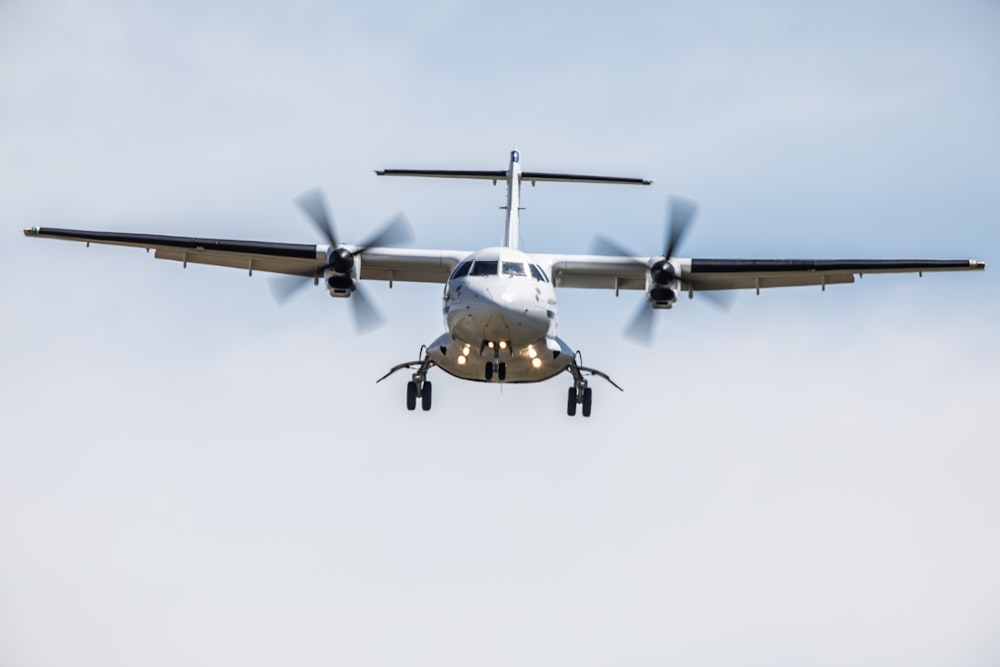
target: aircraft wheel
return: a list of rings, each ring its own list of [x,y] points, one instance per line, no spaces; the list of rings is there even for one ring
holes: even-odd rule
[[[417,394],[416,385],[414,381],[409,381],[406,390],[406,404],[407,410],[411,411],[415,410]]]
[[[431,409],[432,397],[432,383],[426,380],[423,385],[421,400],[421,406],[423,411],[428,411]]]
[[[485,367],[485,377],[486,381],[491,381],[493,376],[494,371],[492,362],[488,362]]]
[[[591,413],[592,401],[592,389],[589,387],[585,388],[583,393],[582,408],[582,413],[583,417],[590,417]]]
[[[498,369],[498,377],[501,382],[506,380],[506,365],[504,362],[500,362]]]
[[[575,416],[577,408],[577,392],[575,387],[570,387],[568,392],[567,411],[567,416]]]

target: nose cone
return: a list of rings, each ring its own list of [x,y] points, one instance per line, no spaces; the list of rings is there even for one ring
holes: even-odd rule
[[[463,288],[460,300],[450,307],[447,316],[448,327],[457,338],[472,342],[483,340],[505,340],[515,345],[531,343],[545,337],[548,330],[548,318],[544,304],[538,298],[530,284],[515,280],[506,285],[501,280],[485,284],[468,284]]]

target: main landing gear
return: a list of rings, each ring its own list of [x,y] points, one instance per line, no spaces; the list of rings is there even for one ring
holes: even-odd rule
[[[581,390],[575,386],[569,388],[568,393],[567,412],[568,416],[575,416],[576,414],[578,405],[581,406],[583,416],[588,418],[591,414],[592,400],[592,389],[589,387],[585,387]]]
[[[429,381],[418,382],[417,380],[412,380],[407,383],[406,396],[406,403],[407,409],[411,411],[415,410],[418,396],[420,399],[422,410],[429,411],[431,407],[432,399],[432,383]]]
[[[376,382],[380,382],[394,373],[405,368],[416,368],[411,380],[406,384],[406,409],[412,411],[416,409],[418,398],[423,411],[429,411],[432,406],[432,383],[426,379],[427,372],[434,364],[426,354],[426,349],[422,346],[420,355],[421,359],[417,361],[403,363],[394,367]]]
[[[567,416],[575,416],[579,407],[583,417],[590,417],[592,410],[592,390],[588,385],[588,381],[584,374],[603,378],[619,390],[623,391],[621,387],[611,380],[609,376],[598,370],[582,366],[580,362],[582,358],[578,351],[572,362],[566,369],[573,377],[574,385],[568,389],[567,410]]]

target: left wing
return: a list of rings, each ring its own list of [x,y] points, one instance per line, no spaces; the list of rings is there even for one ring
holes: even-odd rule
[[[326,262],[329,249],[329,245],[297,244],[128,233],[77,230],[43,227],[24,229],[25,236],[67,240],[80,242],[135,247],[153,251],[156,258],[192,263],[222,266],[246,270],[252,275],[253,271],[260,271],[314,277]],[[365,250],[360,266],[360,279],[367,280],[444,283],[455,266],[471,252],[459,250],[414,250],[390,248],[370,248]]]
[[[747,259],[677,259],[671,260],[680,271],[679,275],[684,291],[752,289],[806,285],[822,285],[854,282],[856,275],[883,273],[918,273],[938,271],[984,270],[985,262],[971,259],[957,260],[888,260],[884,259],[864,260],[847,259],[839,260],[793,259],[771,260]],[[645,290],[649,266],[664,259],[660,257],[630,257],[595,255],[548,255],[535,255],[537,261],[547,265],[556,287]]]

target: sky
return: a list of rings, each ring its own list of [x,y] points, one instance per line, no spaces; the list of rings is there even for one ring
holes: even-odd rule
[[[686,299],[658,317],[654,345],[639,347],[620,335],[643,295],[560,290],[560,336],[626,390],[595,381],[592,418],[565,416],[566,377],[531,386],[479,385],[433,373],[435,409],[406,412],[403,375],[374,381],[442,332],[439,285],[370,284],[369,293],[389,322],[375,333],[357,335],[345,304],[316,289],[278,307],[262,274],[158,261],[138,250],[24,238],[23,227],[47,226],[307,243],[320,241],[292,200],[313,185],[324,188],[342,238],[356,240],[401,210],[417,230],[415,246],[474,250],[499,243],[504,189],[478,182],[377,179],[372,170],[391,167],[504,169],[510,149],[519,148],[524,169],[654,177],[650,189],[551,183],[523,191],[522,246],[529,252],[585,252],[597,233],[651,256],[662,249],[667,195],[690,196],[701,208],[681,255],[745,258],[1000,258],[1000,7],[994,2],[427,3],[4,1],[0,9],[0,665],[245,665],[828,665],[987,666],[1000,662],[1000,446],[997,272],[864,277],[858,284],[740,294],[728,314]]]

